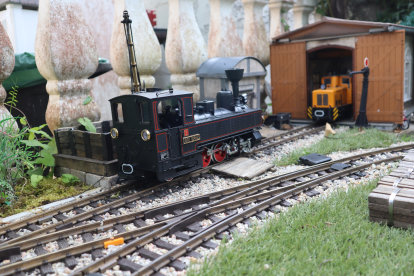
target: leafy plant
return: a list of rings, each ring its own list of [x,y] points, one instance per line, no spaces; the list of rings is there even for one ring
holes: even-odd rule
[[[24,176],[27,170],[35,170],[34,161],[39,157],[39,153],[33,149],[30,143],[26,143],[24,139],[28,132],[28,127],[25,127],[21,130],[14,130],[10,121],[15,119],[11,117],[4,117],[0,122],[1,135],[0,144],[0,193],[4,194],[8,196],[8,202],[12,202],[14,198],[14,189],[19,179]]]
[[[94,125],[93,125],[91,120],[85,117],[83,118],[79,118],[78,121],[80,123],[84,126],[87,131],[94,133],[96,133],[96,129]]]
[[[400,23],[401,25],[410,26],[414,26],[414,10],[412,11],[408,14],[408,15],[404,17],[403,21]]]
[[[13,90],[9,92],[10,96],[6,99],[10,100],[7,102],[6,103],[10,105],[10,113],[12,112],[12,108],[15,107],[18,102],[17,97],[18,90],[15,88],[18,88],[18,86],[13,86],[12,89]]]
[[[331,5],[329,0],[320,0],[317,5],[316,8],[316,13],[320,14],[323,16],[329,16],[334,17],[334,16]]]
[[[77,177],[70,174],[62,174],[62,180],[64,183],[68,183],[72,184],[77,182],[81,182],[80,181]]]
[[[87,96],[83,102],[83,105],[87,105],[88,104],[92,101],[92,97],[90,96],[88,96],[88,98]]]
[[[394,23],[399,23],[407,17],[411,13],[414,6],[414,2],[410,0],[378,0],[378,4],[384,11],[377,13],[377,21],[381,22]]]

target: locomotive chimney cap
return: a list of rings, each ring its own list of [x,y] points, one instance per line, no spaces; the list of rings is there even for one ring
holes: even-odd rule
[[[241,80],[243,77],[244,69],[236,68],[230,68],[226,70],[225,71],[226,75],[229,80],[229,81],[233,82],[237,82]]]

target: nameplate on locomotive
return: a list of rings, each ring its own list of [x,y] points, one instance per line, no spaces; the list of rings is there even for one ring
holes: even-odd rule
[[[183,139],[183,144],[194,143],[192,142],[199,141],[200,139],[200,134],[196,134],[191,136],[185,137]]]

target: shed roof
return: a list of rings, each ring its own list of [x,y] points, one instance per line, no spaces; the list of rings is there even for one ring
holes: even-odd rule
[[[266,70],[262,63],[257,58],[249,56],[244,56],[242,57],[217,57],[211,58],[201,64],[196,73],[196,77],[217,78],[227,78],[226,75],[225,70],[232,68],[238,67],[242,61],[247,60],[247,70],[244,71],[243,77],[262,76],[266,75]],[[256,71],[251,71],[249,65],[252,60],[257,64],[258,62],[263,70]]]
[[[380,32],[400,30],[405,28],[406,32],[414,33],[414,27],[407,26],[389,23],[350,20],[340,19],[329,17],[323,17],[321,20],[290,32],[285,33],[272,39],[272,43],[282,42],[314,40],[336,38],[363,35]]]

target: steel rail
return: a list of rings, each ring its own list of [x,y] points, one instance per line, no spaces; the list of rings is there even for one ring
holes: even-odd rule
[[[308,182],[309,183],[304,183],[277,195],[271,196],[267,199],[253,207],[247,209],[240,213],[234,215],[227,219],[225,219],[214,225],[203,230],[197,235],[180,245],[163,255],[154,260],[148,265],[143,267],[139,270],[132,274],[132,276],[145,275],[149,275],[157,271],[171,262],[171,261],[176,259],[183,255],[189,250],[193,250],[202,243],[228,228],[233,226],[237,223],[273,206],[285,198],[292,196],[294,193],[298,193],[310,187],[319,185],[321,182],[337,178],[369,167],[373,164],[380,164],[384,162],[391,162],[404,158],[401,156],[392,157],[384,159],[367,164],[339,171]],[[212,213],[217,211],[218,206],[213,209],[202,210],[203,212]],[[274,191],[263,193],[263,194],[272,193]],[[73,274],[77,276],[81,274]]]
[[[299,127],[295,129],[284,132],[283,133],[262,139],[262,142],[265,142],[273,139],[277,139],[287,135],[290,135],[304,130],[312,128],[317,126],[318,125],[314,123],[314,124],[307,125],[300,127]]]
[[[334,173],[311,180],[284,187],[274,190],[264,192],[245,198],[240,199],[234,202],[230,202],[216,206],[203,210],[209,214],[221,212],[229,209],[236,208],[239,206],[243,206],[247,204],[246,202],[253,202],[259,200],[263,200],[269,197],[274,197],[276,193],[280,193],[287,189],[294,187],[302,187],[325,181],[341,175],[348,174],[351,172],[361,170],[374,164],[393,161],[394,160],[402,159],[404,156],[397,156],[387,159],[383,159],[370,163]],[[52,252],[57,255],[65,257],[69,250],[72,255],[84,253],[89,250],[90,244],[93,243],[95,247],[103,244],[103,240],[108,238],[103,238],[89,243],[85,243],[81,245],[65,249],[58,252]],[[47,260],[49,254],[45,254],[36,258],[36,260],[31,259],[26,262],[33,264],[29,266],[23,262],[19,262],[2,267],[2,269],[14,269],[13,265],[19,267],[26,269],[32,269],[34,264],[35,266],[39,265],[46,260],[50,262],[59,260],[55,258]],[[134,233],[146,230],[150,226],[147,226],[136,230],[116,235],[115,237],[121,237],[134,235]],[[188,216],[196,212],[190,212],[182,215]],[[155,224],[159,225],[166,222],[164,221]],[[120,217],[109,219],[114,221]],[[178,220],[179,216],[172,218]],[[396,149],[392,148],[389,151]],[[147,210],[140,212],[146,212]],[[94,223],[97,225],[100,223]]]
[[[317,127],[313,129],[290,136],[273,142],[269,142],[269,144],[259,147],[253,148],[250,154],[263,150],[267,148],[277,146],[300,138],[304,136],[316,133],[323,130],[325,127],[323,126],[321,127]]]
[[[67,212],[79,206],[85,206],[91,203],[105,198],[109,195],[112,195],[119,191],[124,190],[127,188],[131,188],[138,183],[135,180],[134,182],[105,191],[101,192],[96,195],[82,198],[46,211],[36,215],[31,216],[26,219],[18,220],[18,221],[0,226],[0,235],[6,234],[8,230],[15,231],[28,226],[29,225],[38,223],[39,219],[59,214],[59,212]],[[135,200],[133,195],[138,196],[149,190],[159,191],[164,187],[172,186],[181,181],[184,181],[198,174],[209,171],[214,166],[219,165],[214,163],[214,165],[207,167],[176,179],[171,182],[165,182],[142,191],[140,191],[132,195],[127,199],[125,197],[106,204],[102,206],[81,214],[74,217],[74,220],[60,221],[48,227],[45,227],[22,237],[29,237],[28,235],[32,234],[34,236],[55,230],[52,230],[58,226],[63,225],[72,221],[79,220],[90,214],[88,212],[95,213],[91,211],[105,210],[105,205],[109,208],[115,206],[121,202],[126,200]],[[314,125],[306,126],[284,133],[280,135],[267,138],[265,139],[273,139],[294,133],[305,129],[314,127]],[[297,136],[287,138],[288,141],[299,138],[301,136]],[[277,141],[280,142],[286,141],[285,139]],[[0,248],[2,247],[4,243],[0,243]],[[143,196],[145,196],[152,193],[149,193]],[[257,150],[265,148],[263,147]]]
[[[170,182],[164,182],[157,185],[129,195],[83,213],[45,227],[14,239],[11,239],[4,242],[0,243],[0,249],[5,245],[23,240],[40,235],[57,231],[56,227],[86,219],[95,216],[95,212],[97,216],[114,208],[118,208],[130,202],[149,195],[168,187],[176,185],[183,181],[191,179],[195,176],[209,171],[212,166],[210,166],[176,179]],[[66,205],[59,206],[59,209],[53,209],[42,213],[38,215],[32,216],[27,219],[23,219],[10,224],[0,227],[0,235],[7,233],[7,231],[17,231],[28,226],[29,225],[38,223],[39,219],[65,212],[75,209],[77,207],[84,206],[101,199],[105,199],[107,195],[119,191],[136,184],[134,181],[133,183],[115,188],[111,192],[105,191],[102,196],[96,197],[91,197],[70,203]]]
[[[222,190],[195,197],[189,198],[185,200],[164,204],[159,206],[122,215],[99,222],[55,232],[38,237],[27,239],[28,235],[23,236],[20,238],[4,242],[2,250],[16,246],[20,246],[22,250],[33,247],[39,242],[44,243],[56,240],[56,237],[63,237],[80,233],[83,231],[89,231],[94,227],[91,225],[104,225],[108,228],[119,223],[127,223],[135,219],[142,218],[146,212],[171,206],[171,208],[180,203],[199,198],[208,196],[212,200],[222,197],[225,197],[214,202],[209,203],[209,207],[220,205],[257,192],[258,191],[274,186],[282,182],[305,176],[329,169],[332,164],[345,162],[365,157],[371,155],[385,153],[383,152],[395,151],[410,148],[410,146],[410,145],[405,145],[360,154],[314,166],[301,170],[282,175],[264,179],[252,182]],[[291,186],[285,186],[276,190],[284,190],[285,188]],[[414,143],[411,146],[414,147]]]
[[[399,151],[414,148],[414,143],[405,145],[392,147],[384,149],[377,150],[355,155],[332,161],[327,162],[317,165],[301,170],[269,178],[264,179],[256,182],[257,185],[251,187],[240,191],[215,202],[210,204],[210,206],[214,206],[220,204],[248,195],[255,192],[260,189],[264,189],[269,187],[275,185],[275,181],[279,183],[286,181],[305,176],[310,174],[328,169],[334,164],[339,163],[345,163],[353,160],[360,159],[367,156],[380,154],[393,151]]]

